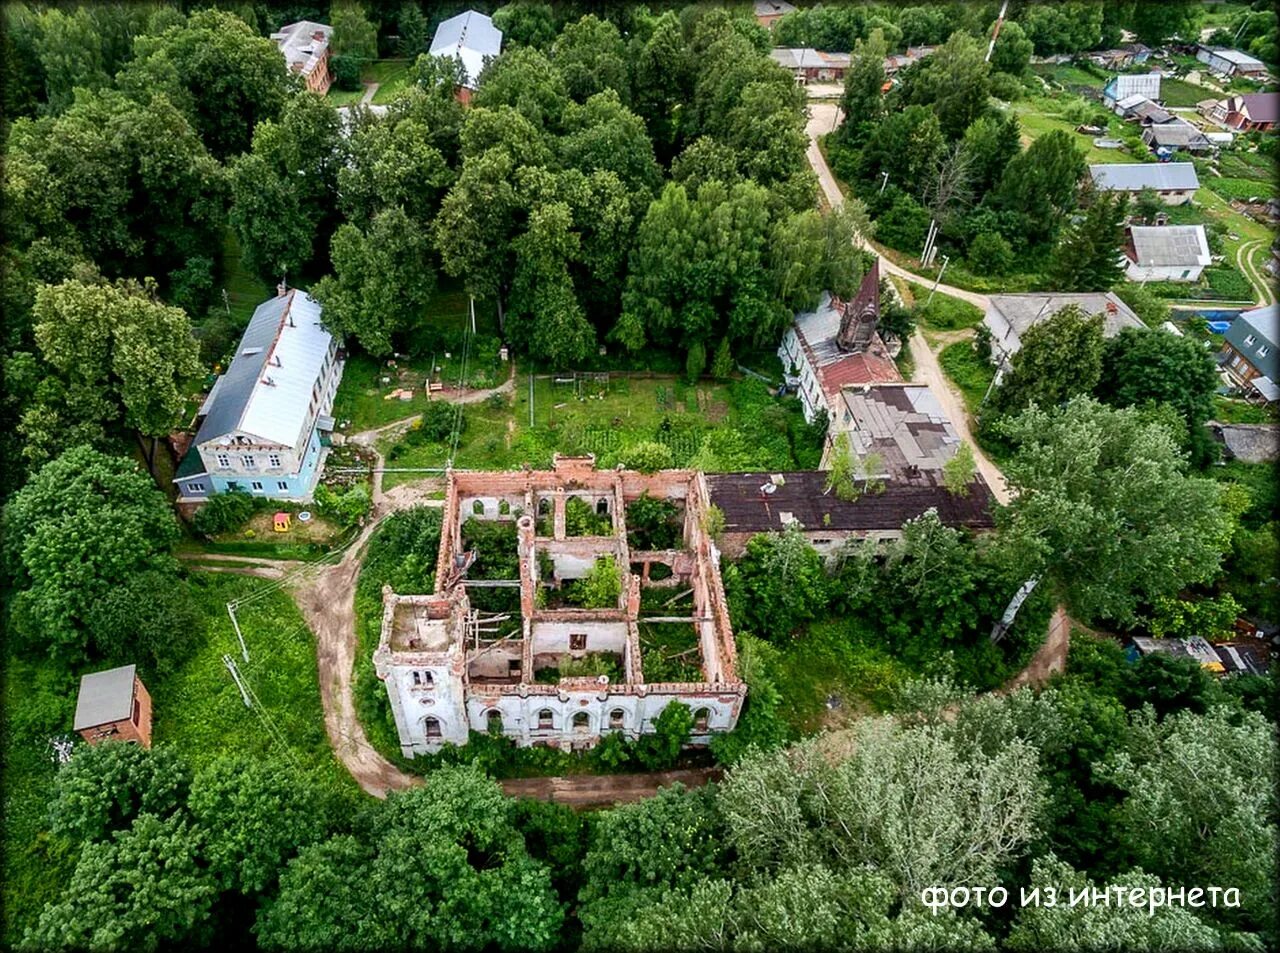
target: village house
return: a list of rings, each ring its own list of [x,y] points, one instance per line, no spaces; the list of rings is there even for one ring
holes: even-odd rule
[[[757,0],[754,4],[754,13],[756,22],[767,29],[772,30],[777,21],[786,15],[795,11],[796,7],[785,0]]]
[[[843,82],[845,74],[850,64],[850,53],[827,53],[808,48],[775,48],[769,53],[773,60],[792,74],[799,85],[804,85],[811,82]]]
[[[81,679],[74,718],[73,727],[90,745],[109,740],[134,741],[145,747],[151,747],[152,705],[150,695],[136,673],[136,666],[129,665],[86,675]]]
[[[1275,424],[1232,424],[1210,421],[1207,425],[1216,442],[1221,446],[1223,460],[1227,461],[1238,460],[1245,463],[1256,464],[1274,463],[1280,460],[1280,428]]]
[[[1157,124],[1148,125],[1142,132],[1142,139],[1157,156],[1164,158],[1177,152],[1200,153],[1211,152],[1216,146],[1199,128],[1184,120],[1175,118],[1170,121]]]
[[[455,58],[463,65],[463,79],[457,91],[458,99],[465,104],[469,102],[478,85],[480,74],[488,61],[500,55],[503,36],[502,31],[495,27],[491,18],[473,10],[468,10],[440,23],[433,38],[429,51],[432,56]]]
[[[1102,95],[1104,104],[1110,109],[1120,113],[1117,107],[1120,102],[1135,96],[1140,96],[1155,102],[1160,100],[1160,90],[1161,74],[1154,72],[1139,74],[1120,74],[1109,80],[1104,87]]]
[[[1191,200],[1199,185],[1194,165],[1189,162],[1170,162],[1166,163],[1141,163],[1095,164],[1089,166],[1089,171],[1094,187],[1100,191],[1122,191],[1135,195],[1145,188],[1151,188],[1166,205],[1181,205]]]
[[[1110,70],[1120,70],[1145,63],[1151,56],[1151,49],[1143,44],[1139,43],[1132,43],[1116,48],[1088,53],[1086,58],[1100,67]]]
[[[1127,121],[1136,122],[1144,127],[1156,124],[1161,124],[1175,121],[1177,117],[1153,101],[1139,94],[1135,94],[1116,102],[1114,112]]]
[[[1075,306],[1086,316],[1104,315],[1103,332],[1105,337],[1113,337],[1126,327],[1141,328],[1146,327],[1135,313],[1113,292],[1100,293],[1037,293],[992,295],[983,323],[990,332],[993,362],[997,365],[997,382],[1007,372],[1012,356],[1021,348],[1022,338],[1031,327],[1048,319],[1066,307]]]
[[[290,71],[301,76],[308,90],[323,95],[328,92],[331,82],[328,66],[330,41],[332,36],[332,28],[327,25],[310,21],[299,21],[281,27],[279,31],[271,34],[271,39],[275,41],[283,54]]]
[[[1197,47],[1196,58],[1207,65],[1211,71],[1225,77],[1240,76],[1261,81],[1267,79],[1268,73],[1266,65],[1256,58],[1237,50],[1210,47],[1202,44]]]
[[[1211,100],[1207,112],[1208,118],[1242,132],[1259,131],[1269,131],[1275,128],[1280,119],[1280,93],[1258,93],[1254,94],[1235,95],[1221,100]]]
[[[1280,386],[1276,383],[1280,374],[1280,363],[1277,359],[1277,343],[1280,339],[1280,305],[1273,304],[1241,313],[1227,330],[1219,361],[1233,382],[1244,388],[1247,392],[1267,402],[1280,398]]]
[[[320,305],[304,291],[279,287],[277,296],[257,307],[227,369],[217,379],[197,414],[198,429],[174,477],[181,499],[192,502],[218,493],[241,491],[266,498],[309,500],[328,452],[322,435],[333,430],[332,404],[342,373],[344,356],[337,339],[322,326]]]
[[[1212,260],[1203,225],[1168,225],[1164,226],[1127,226],[1124,253],[1126,275],[1129,280],[1141,282],[1154,281],[1196,282]]]
[[[853,300],[847,303],[824,292],[815,311],[798,314],[793,324],[785,333],[778,352],[787,376],[786,383],[800,398],[806,421],[811,422],[823,412],[831,419],[838,411],[841,391],[846,385],[902,381],[901,376],[877,330],[880,312],[879,285],[879,264],[877,260],[863,280]]]
[[[704,476],[696,471],[596,471],[593,457],[556,457],[551,471],[448,473],[434,591],[429,595],[403,595],[384,588],[384,615],[373,664],[387,691],[405,757],[437,751],[444,743],[467,744],[471,730],[500,734],[519,745],[581,750],[614,733],[633,740],[653,730],[655,720],[670,703],[685,703],[693,714],[692,744],[703,745],[736,725],[745,696],[714,545],[706,529],[709,500]],[[628,532],[628,509],[643,497],[671,506],[672,549],[642,551]],[[584,608],[569,599],[577,583],[610,560],[617,567],[620,589],[615,605]],[[598,535],[571,535],[566,515],[571,505],[604,521],[609,530]],[[492,539],[495,531],[512,549],[494,556],[494,543],[479,547],[477,537]],[[483,597],[511,593],[501,611],[486,611]],[[492,578],[498,561],[506,578]]]

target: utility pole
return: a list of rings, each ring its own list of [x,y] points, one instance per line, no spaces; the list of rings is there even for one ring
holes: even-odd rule
[[[244,704],[246,708],[251,708],[252,706],[246,687],[238,670],[235,662],[230,655],[224,654],[221,659],[231,675],[233,681],[240,692]]]
[[[993,53],[994,47],[1003,23],[1007,9],[1008,4],[1008,0],[1003,0],[993,31],[986,56],[984,61],[989,62]]]
[[[229,297],[225,286],[222,290],[222,296],[224,303],[224,308],[229,318],[231,314],[229,304]]]
[[[990,641],[994,643],[1000,641],[1011,627],[1021,606],[1034,590],[1040,581],[1039,575],[1030,578],[1019,588],[1009,603],[1000,620],[994,625],[990,635]]]
[[[226,607],[242,651],[243,657],[246,663],[249,661],[249,654],[234,612],[234,602],[227,602]]]
[[[943,265],[926,301],[926,305],[931,302],[932,298],[936,292],[941,282],[941,279],[949,262],[949,257],[944,254],[943,257]]]
[[[889,177],[889,173],[887,170],[882,172],[882,184],[879,190],[878,194],[883,194],[888,182]]]

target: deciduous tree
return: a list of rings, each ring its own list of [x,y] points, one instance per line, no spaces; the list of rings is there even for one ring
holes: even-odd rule
[[[1034,402],[1044,408],[1055,407],[1074,395],[1092,393],[1101,376],[1103,355],[1103,315],[1086,316],[1076,305],[1068,305],[1044,320],[1032,326],[1022,335],[1021,346],[1010,359],[1010,367],[996,396],[997,407],[1006,412],[1015,412]]]
[[[1059,409],[1029,408],[1001,428],[1019,448],[1004,470],[1015,497],[999,518],[1012,542],[1019,546],[1028,576],[1046,573],[1057,593],[1078,618],[1133,621],[1138,605],[1215,577],[1231,536],[1231,521],[1224,509],[1222,488],[1213,481],[1187,475],[1186,464],[1171,433],[1158,423],[1146,423],[1135,409],[1110,409],[1089,397],[1078,396]]]

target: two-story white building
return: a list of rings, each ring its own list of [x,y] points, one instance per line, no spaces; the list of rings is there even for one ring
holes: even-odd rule
[[[339,341],[322,326],[320,305],[302,290],[281,288],[278,296],[258,306],[225,373],[218,377],[199,412],[197,433],[174,478],[182,500],[197,500],[219,493],[240,491],[267,498],[304,500],[311,497],[327,451],[320,435],[333,429],[331,409],[344,364]]]

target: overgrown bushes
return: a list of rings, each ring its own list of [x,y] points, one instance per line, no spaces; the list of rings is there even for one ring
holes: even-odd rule
[[[251,517],[258,507],[258,500],[246,493],[238,491],[214,495],[198,510],[192,521],[193,528],[203,536],[212,536],[234,530],[241,526]]]

